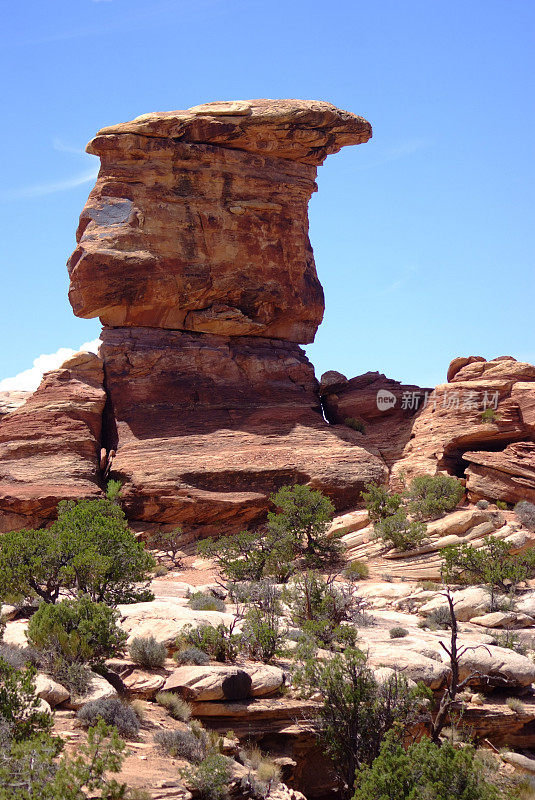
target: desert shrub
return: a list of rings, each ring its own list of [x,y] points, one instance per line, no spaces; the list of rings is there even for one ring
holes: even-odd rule
[[[192,710],[190,704],[185,701],[177,694],[167,691],[161,691],[156,694],[156,702],[161,706],[166,709],[170,716],[175,719],[186,722],[191,718]]]
[[[425,627],[426,627],[432,630],[445,630],[451,628],[451,615],[448,606],[440,606],[430,612],[425,621]]]
[[[524,713],[525,709],[524,705],[520,699],[516,697],[510,697],[506,699],[506,704],[510,710],[518,714]]]
[[[490,505],[488,501],[484,499],[481,499],[477,501],[476,506],[478,509],[483,510],[487,509]]]
[[[130,738],[135,738],[139,731],[139,720],[137,715],[130,705],[126,704],[116,697],[110,697],[87,702],[78,710],[77,715],[78,719],[87,727],[94,726],[100,718],[108,725],[113,725],[124,736]]]
[[[167,649],[165,644],[156,640],[154,636],[146,637],[135,637],[130,644],[128,649],[131,659],[137,664],[146,668],[152,668],[161,667],[165,662],[167,655]]]
[[[436,581],[430,580],[421,580],[417,582],[417,586],[427,591],[438,591],[443,589],[443,584]]]
[[[490,592],[490,611],[495,610],[497,590],[512,594],[518,584],[532,576],[535,570],[535,549],[515,554],[511,544],[491,536],[485,536],[481,547],[477,548],[470,544],[464,544],[445,548],[443,552],[444,562],[442,572],[445,581],[473,584],[486,584]]]
[[[242,631],[241,646],[246,649],[252,659],[258,659],[266,663],[272,660],[275,654],[279,652],[284,637],[281,631],[278,614],[269,614],[256,606],[248,609]]]
[[[286,581],[294,569],[293,563],[297,554],[295,546],[289,537],[276,531],[261,531],[257,532],[242,532],[235,535],[222,537],[216,540],[207,538],[199,542],[197,549],[201,557],[214,559],[219,570],[226,579],[233,582],[258,581],[267,576],[271,576],[282,582]]]
[[[293,623],[302,628],[304,632],[318,639],[325,645],[330,645],[340,632],[340,626],[343,621],[351,621],[354,615],[360,608],[360,600],[353,592],[342,586],[338,587],[332,580],[327,580],[318,573],[313,571],[307,571],[293,577],[283,593],[283,599],[288,606]]]
[[[50,650],[41,651],[40,664],[52,678],[69,690],[70,693],[78,697],[83,697],[90,690],[93,674],[92,670],[86,664],[76,661],[70,661],[52,649]]]
[[[402,627],[398,626],[390,629],[389,631],[389,635],[391,639],[404,638],[409,634],[408,630]]]
[[[0,659],[5,662],[10,666],[16,669],[21,669],[32,663],[32,659],[27,652],[28,648],[24,648],[0,642]]]
[[[165,565],[161,564],[157,564],[153,571],[154,576],[157,577],[162,577],[168,574],[169,570],[168,569]]]
[[[201,625],[196,628],[185,626],[177,643],[179,650],[186,646],[192,646],[208,654],[216,661],[234,663],[239,650],[241,637],[233,632],[233,626],[229,627],[221,623],[215,627],[208,624]]]
[[[402,503],[402,495],[398,493],[391,493],[383,486],[370,483],[365,487],[366,491],[362,492],[362,496],[365,506],[369,513],[370,522],[377,522],[396,513],[399,509]]]
[[[270,614],[280,615],[282,611],[281,602],[281,589],[270,579],[265,579],[258,581],[252,581],[235,583],[229,585],[229,594],[232,601],[239,604],[249,604]]]
[[[262,755],[261,751],[257,747],[240,752],[240,757],[241,761],[249,770],[248,774],[241,780],[241,786],[247,796],[260,799],[268,796],[271,790],[277,786],[280,782],[281,774],[281,769],[276,763]]]
[[[501,500],[496,500],[496,505],[497,509],[502,510],[507,510],[508,507],[506,502]]]
[[[486,631],[487,635],[492,636],[493,642],[494,645],[510,649],[522,655],[526,655],[529,649],[526,643],[521,640],[517,633],[511,630],[506,630],[502,632],[497,632],[495,630],[490,629]]]
[[[527,501],[521,501],[515,505],[514,509],[517,519],[527,528],[535,532],[535,504]]]
[[[205,749],[201,740],[188,728],[179,730],[161,730],[156,733],[154,737],[155,742],[167,753],[173,757],[177,758],[181,758],[191,762],[199,762],[205,757]]]
[[[155,562],[129,529],[124,513],[117,504],[107,499],[100,500],[62,501],[58,508],[58,518],[49,529],[21,530],[4,534],[0,540],[0,596],[39,597],[47,603],[56,603],[62,591],[73,597],[86,593],[92,600],[110,605],[153,598],[147,588],[148,574]]]
[[[452,476],[439,473],[433,476],[429,475],[416,476],[411,481],[407,495],[409,512],[420,520],[433,519],[453,510],[457,506],[464,494],[464,488],[460,480]]]
[[[76,600],[65,600],[56,604],[42,604],[36,613],[31,617],[27,631],[28,642],[37,650],[55,654],[69,662],[86,662],[92,664],[101,664],[107,659],[122,652],[127,636],[117,625],[118,613],[103,603],[97,603],[84,596]]]
[[[495,422],[499,419],[497,412],[494,408],[490,407],[485,409],[481,412],[480,417],[482,423],[491,423]]]
[[[358,582],[369,577],[369,567],[363,560],[352,560],[343,571],[342,575],[344,579],[350,582]]]
[[[122,487],[122,481],[114,479],[110,479],[107,483],[106,490],[106,498],[113,502],[119,503],[119,498]]]
[[[194,646],[186,646],[174,653],[173,657],[176,662],[181,665],[189,664],[194,665],[207,665],[210,661],[210,656],[204,651]]]
[[[188,606],[195,610],[206,610],[224,612],[225,610],[225,604],[222,599],[206,592],[200,592],[198,591],[193,594],[188,601]]]
[[[181,776],[194,791],[201,800],[223,800],[228,794],[228,785],[231,775],[231,760],[219,753],[210,753],[196,765],[180,770]]]
[[[424,523],[413,520],[409,520],[404,510],[400,509],[393,514],[375,523],[374,528],[377,535],[387,544],[399,550],[406,551],[417,548],[425,538],[426,532],[426,527]]]
[[[475,749],[467,746],[457,750],[452,743],[445,741],[441,746],[434,744],[426,737],[415,743],[410,744],[406,749],[390,733],[382,744],[378,756],[371,765],[364,766],[357,774],[357,786],[353,800],[461,800],[505,800],[506,795],[485,779],[482,768],[478,762]]]
[[[182,529],[179,526],[169,531],[159,530],[153,533],[149,540],[150,547],[163,552],[167,558],[169,558],[175,567],[180,565],[181,561],[180,555],[182,547],[184,543],[184,537]]]
[[[366,428],[364,422],[360,419],[352,417],[348,417],[344,419],[344,425],[358,432],[365,434]]]
[[[379,754],[382,742],[387,732],[395,727],[400,736],[406,727],[417,719],[421,703],[422,689],[409,689],[407,681],[401,674],[396,673],[382,683],[377,683],[372,670],[367,666],[365,654],[355,649],[349,648],[325,661],[313,655],[305,659],[294,674],[294,681],[303,691],[311,693],[319,691],[323,699],[315,719],[316,731],[320,742],[332,761],[335,772],[345,790],[345,796],[351,796],[357,770],[372,762]]]
[[[292,486],[284,486],[271,496],[271,501],[280,510],[276,513],[272,512],[268,514],[268,531],[283,538],[288,536],[299,554],[303,557],[304,566],[314,568],[322,567],[340,561],[342,548],[339,534],[329,534],[328,529],[335,510],[331,501],[319,491],[299,484]]]
[[[27,665],[22,669],[15,668],[0,658],[0,732],[6,730],[11,740],[17,742],[22,742],[44,732],[49,732],[52,726],[52,719],[51,715],[40,710],[40,700],[35,693],[35,679],[36,671],[33,666]]]

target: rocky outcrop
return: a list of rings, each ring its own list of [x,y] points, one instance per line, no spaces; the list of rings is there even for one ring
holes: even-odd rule
[[[80,352],[64,363],[61,368],[45,375],[39,388],[21,407],[4,417],[0,423],[0,531],[41,525],[55,516],[58,502],[62,499],[101,496],[99,467],[102,418],[105,401],[102,361],[95,354]]]
[[[535,366],[506,356],[487,361],[479,357],[455,358],[448,371],[449,383],[437,386],[415,418],[408,443],[392,470],[392,485],[399,485],[401,477],[408,479],[418,474],[434,474],[438,471],[445,471],[463,478],[466,470],[467,485],[471,499],[487,498],[504,500],[511,503],[532,497],[534,488],[533,434],[535,419]]]
[[[9,391],[0,391],[0,419],[23,405],[31,394],[29,391],[23,391],[9,390]]]
[[[287,483],[306,483],[329,494],[340,509],[355,503],[365,483],[386,479],[386,467],[374,448],[366,446],[359,433],[343,427],[327,425],[321,415],[313,369],[300,348],[292,343],[249,337],[225,337],[141,328],[104,329],[101,353],[105,362],[109,404],[105,436],[108,449],[115,453],[111,472],[124,482],[122,497],[129,518],[151,522],[180,523],[206,532],[239,527],[266,515],[269,494]]]
[[[369,122],[323,102],[254,100],[249,102],[211,103],[184,111],[145,115],[131,122],[103,129],[88,146],[88,152],[99,155],[102,164],[97,183],[82,214],[77,234],[78,246],[69,262],[71,285],[69,295],[75,314],[84,318],[99,316],[106,326],[128,325],[178,329],[226,335],[263,336],[304,343],[312,341],[323,314],[323,292],[317,277],[308,234],[307,205],[315,185],[316,167],[344,145],[363,143],[372,136]]]
[[[362,423],[363,444],[377,449],[389,467],[399,459],[411,435],[415,415],[423,405],[431,390],[412,385],[404,385],[377,372],[369,372],[348,380],[338,372],[330,371],[323,375],[320,382],[320,393],[326,418],[333,423],[351,425]]]

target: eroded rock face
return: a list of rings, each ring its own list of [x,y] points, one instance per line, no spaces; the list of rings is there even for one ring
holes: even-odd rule
[[[415,415],[424,402],[424,398],[431,390],[412,385],[404,385],[377,372],[370,372],[347,380],[339,373],[330,371],[321,377],[320,392],[326,417],[331,422],[341,424],[361,420],[364,424],[364,440],[367,445],[377,448],[389,467],[400,457],[410,437]]]
[[[397,483],[402,473],[407,480],[418,474],[434,474],[438,471],[446,471],[463,478],[466,469],[467,485],[472,499],[487,498],[515,502],[521,499],[529,499],[534,489],[533,435],[535,419],[535,366],[505,356],[488,361],[479,357],[455,358],[449,369],[450,382],[437,386],[427,403],[417,414],[401,458],[395,464],[392,471],[393,483]]]
[[[328,426],[321,415],[313,369],[301,349],[294,344],[251,337],[224,337],[140,328],[103,330],[101,351],[106,367],[106,382],[110,399],[105,438],[108,449],[115,452],[111,473],[125,481],[121,496],[130,519],[164,523],[180,523],[209,532],[237,529],[265,515],[270,494],[285,484],[306,483],[330,495],[340,509],[354,504],[366,482],[386,480],[387,470],[375,448],[363,446],[361,435],[342,426]]]
[[[99,357],[91,353],[78,353],[63,364],[61,368],[45,375],[39,389],[19,408],[4,417],[0,424],[0,532],[25,527],[34,527],[54,518],[59,500],[63,499],[102,496],[99,470],[102,417],[106,397],[103,385],[103,367]]]
[[[240,103],[214,103],[184,111],[145,115],[131,122],[103,129],[90,144],[87,151],[100,156],[102,165],[97,182],[82,213],[77,234],[78,245],[69,262],[71,304],[76,315],[86,318],[99,316],[106,326],[146,326],[230,335],[261,336],[305,343],[312,341],[323,314],[323,292],[317,277],[308,234],[307,202],[315,188],[316,165],[345,145],[364,142],[372,135],[369,122],[324,102],[260,100]]]

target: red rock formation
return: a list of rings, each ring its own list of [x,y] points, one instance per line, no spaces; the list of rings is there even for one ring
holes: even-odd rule
[[[0,532],[17,528],[40,525],[54,517],[59,500],[68,498],[95,497],[101,494],[99,483],[99,464],[102,415],[105,402],[102,362],[92,353],[78,353],[63,364],[61,368],[45,375],[39,389],[19,408],[3,418],[0,424]]]
[[[422,406],[426,396],[432,390],[410,385],[404,385],[377,372],[370,372],[348,380],[341,373],[329,372],[323,375],[320,384],[320,392],[326,417],[330,422],[351,425],[354,420],[364,422],[363,445],[377,449],[389,467],[400,458],[404,448],[410,437],[415,415]]]
[[[284,484],[306,483],[329,494],[340,509],[354,504],[366,482],[386,479],[386,467],[374,448],[363,443],[360,434],[343,427],[326,425],[321,414],[313,370],[302,350],[296,344],[251,337],[225,337],[141,328],[104,329],[102,351],[110,402],[105,437],[107,448],[116,451],[111,473],[125,482],[122,496],[130,519],[164,523],[183,523],[204,533],[238,529],[266,514],[269,494]]]
[[[483,497],[511,502],[530,498],[533,487],[533,437],[535,421],[535,366],[517,361],[511,357],[500,357],[487,362],[479,357],[455,358],[448,372],[451,382],[436,387],[427,404],[417,415],[407,444],[401,458],[392,469],[394,486],[402,473],[409,479],[417,474],[432,474],[444,470],[462,477],[468,465],[466,473],[469,496],[476,500]],[[489,409],[488,416],[484,415],[485,408]]]
[[[27,391],[9,390],[0,392],[0,419],[23,405],[32,392]]]
[[[101,157],[102,166],[97,183],[82,213],[77,234],[78,245],[69,262],[71,285],[69,295],[75,314],[84,318],[99,316],[105,325],[158,327],[230,335],[262,336],[304,343],[311,342],[323,315],[323,292],[317,277],[308,234],[307,202],[315,189],[316,166],[344,145],[365,142],[371,135],[370,123],[327,103],[263,100],[246,102],[209,104],[185,111],[145,115],[131,122],[103,129],[88,146],[88,151]]]

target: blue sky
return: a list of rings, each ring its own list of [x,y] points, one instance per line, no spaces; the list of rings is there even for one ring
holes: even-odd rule
[[[82,151],[97,129],[151,111],[184,108],[210,100],[285,97],[326,100],[368,118],[374,128],[373,140],[330,157],[319,172],[319,191],[310,204],[311,237],[319,275],[325,289],[327,310],[314,344],[306,348],[318,375],[331,368],[352,376],[374,369],[405,382],[431,386],[443,380],[450,359],[459,354],[504,355],[535,361],[533,311],[535,296],[533,223],[534,177],[534,58],[535,4],[530,0],[380,0],[340,0],[335,4],[306,0],[46,0],[27,0],[23,3],[2,3],[1,62],[3,111],[0,204],[2,267],[0,380],[37,365],[33,373],[55,364],[59,348],[75,348],[99,335],[99,322],[75,319],[68,303],[65,261],[73,249],[77,221],[96,172],[97,160]]]

